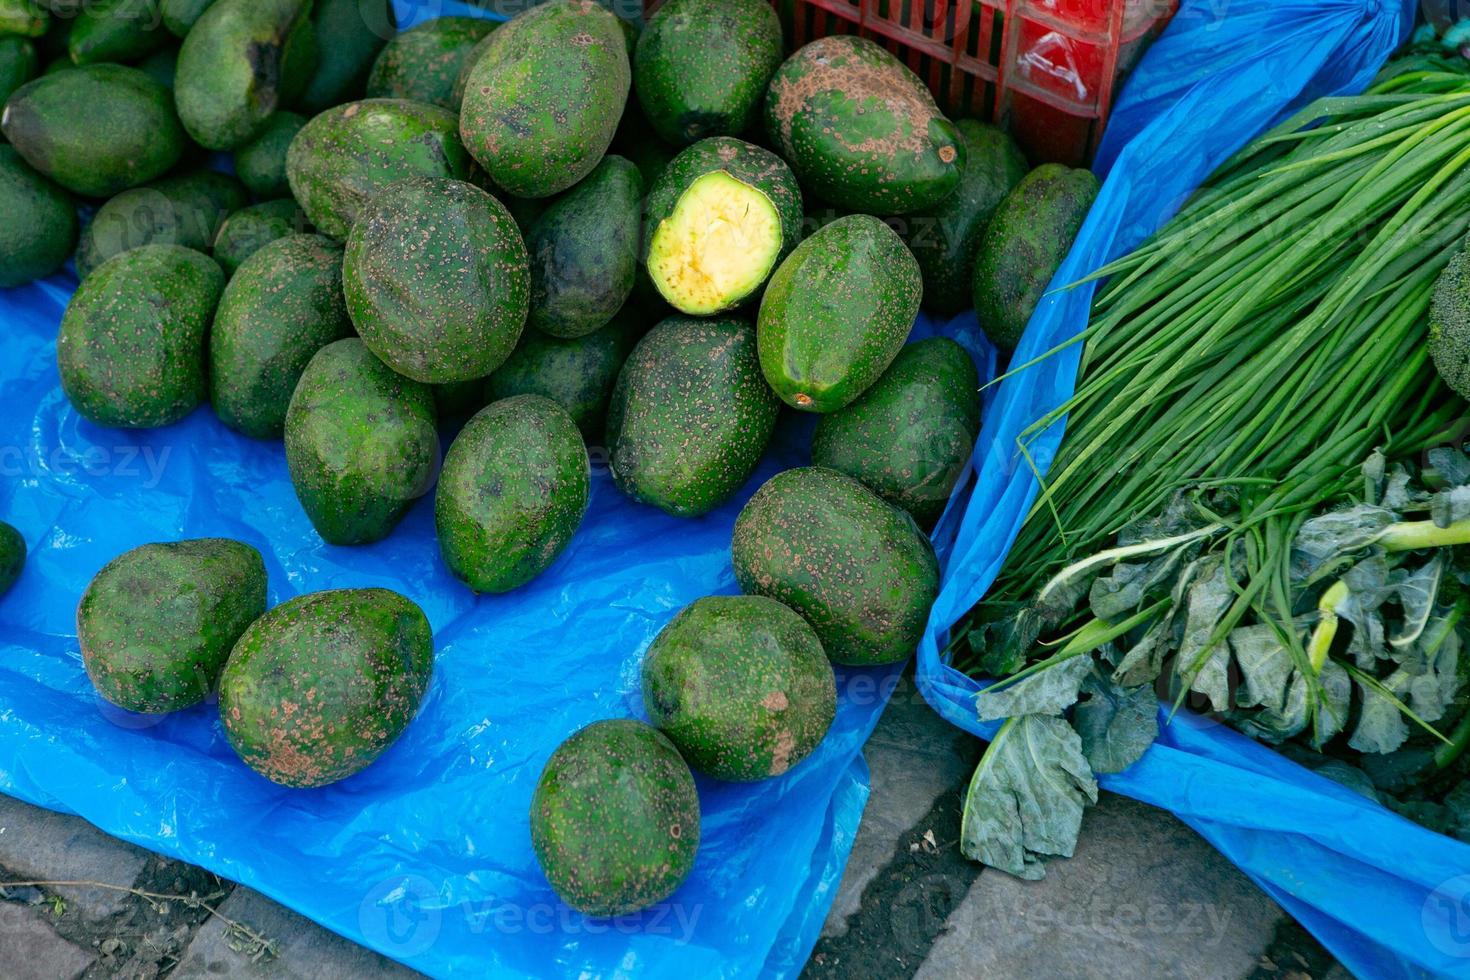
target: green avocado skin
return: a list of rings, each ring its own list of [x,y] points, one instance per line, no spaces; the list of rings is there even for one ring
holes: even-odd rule
[[[128,711],[161,714],[201,703],[213,692],[233,645],[248,626],[266,611],[267,575],[262,556],[254,547],[232,539],[212,538],[142,545],[115,558],[96,575],[84,592],[77,610],[78,641],[89,678],[102,698]]]
[[[746,132],[755,121],[770,80],[782,62],[782,28],[773,5],[763,0],[668,0],[650,20],[639,38],[634,64],[635,92],[646,116],[662,138],[679,146],[713,136],[735,136]]]
[[[606,325],[629,299],[638,270],[643,186],[641,174],[630,161],[610,154],[581,182],[552,204],[534,223],[526,242],[530,260],[532,290],[528,325],[550,335],[565,338],[581,337]]]
[[[768,596],[794,609],[812,625],[833,663],[861,666],[903,662],[915,649],[938,591],[938,564],[930,544],[907,514],[894,508],[856,480],[827,468],[811,467],[778,473],[753,496],[737,518],[732,543],[732,557],[737,581],[744,593]]]
[[[647,653],[642,670],[643,703],[651,721],[673,742],[693,769],[717,778],[735,781],[753,781],[781,775],[808,756],[824,738],[835,716],[835,676],[816,633],[803,618],[782,604],[762,596],[715,596],[700,599],[684,609],[661,631]]]
[[[5,103],[13,92],[39,75],[40,61],[35,42],[31,39],[17,36],[0,36],[0,107]]]
[[[704,515],[730,499],[752,475],[771,438],[781,406],[761,377],[754,330],[748,322],[737,318],[707,319],[673,316],[656,325],[639,343],[622,368],[608,411],[607,440],[615,482],[628,496],[682,518]]]
[[[83,280],[105,261],[128,250],[150,244],[172,244],[208,253],[223,221],[248,203],[249,197],[244,187],[233,177],[211,170],[200,170],[192,173],[163,178],[142,187],[129,189],[112,198],[102,206],[81,236],[76,259],[78,276]]]
[[[892,505],[907,511],[922,528],[932,528],[940,517],[954,487],[970,460],[980,425],[979,377],[972,359],[953,339],[936,337],[907,345],[876,384],[848,407],[820,418],[813,438],[812,462],[858,479]]]
[[[315,788],[342,780],[370,766],[399,738],[416,716],[432,680],[434,661],[432,629],[420,606],[391,590],[373,588],[328,591],[302,595],[281,604],[254,622],[237,641],[220,680],[220,710],[228,742],[247,765],[271,781],[292,788]]]
[[[309,231],[305,215],[301,212],[293,198],[284,198],[263,202],[234,212],[220,226],[214,242],[214,257],[228,276],[233,277],[242,265],[254,254],[269,243],[291,235],[300,234]]]
[[[40,37],[45,35],[51,26],[51,19],[48,12],[40,5],[27,0],[0,0],[0,34],[11,34],[30,37]]]
[[[344,241],[367,201],[396,181],[412,177],[444,177],[467,181],[473,174],[473,162],[460,142],[455,114],[439,107],[401,100],[370,99],[329,109],[310,120],[291,142],[287,156],[287,175],[292,192],[315,227],[322,233]]]
[[[315,113],[363,96],[370,71],[387,42],[396,32],[388,0],[314,0],[311,15],[316,36],[319,40],[317,68],[298,103],[307,113]]]
[[[238,148],[235,153],[235,164],[237,176],[252,193],[263,199],[274,199],[290,196],[291,190],[286,169],[287,152],[296,135],[306,124],[306,119],[297,113],[283,110],[275,113],[268,119],[260,133],[254,139]]]
[[[232,150],[254,139],[274,112],[293,102],[310,76],[307,69],[315,62],[316,40],[309,18],[312,0],[218,0],[203,13],[182,42],[174,90],[179,116],[190,135],[202,146],[217,151]]]
[[[77,412],[95,424],[119,428],[152,428],[176,422],[191,412],[206,395],[205,350],[210,325],[224,285],[224,274],[211,258],[177,245],[149,245],[122,253],[98,267],[77,289],[63,316],[56,346],[62,387]]]
[[[664,169],[650,189],[645,206],[644,240],[641,252],[644,263],[648,263],[654,234],[662,223],[673,214],[681,198],[696,181],[709,173],[723,171],[762,192],[774,205],[781,220],[783,240],[778,262],[784,261],[801,241],[804,215],[801,191],[795,175],[783,160],[768,150],[736,138],[723,136],[705,139],[681,151]],[[742,296],[732,300],[732,308],[750,297]]]
[[[0,124],[6,138],[35,169],[72,192],[89,197],[108,197],[161,176],[180,160],[187,139],[174,110],[172,92],[138,69],[111,63],[76,67],[37,78],[15,91],[5,105]]]
[[[625,311],[599,330],[577,338],[559,339],[528,328],[510,358],[490,376],[484,388],[488,402],[530,393],[549,398],[567,411],[589,443],[600,442],[604,436],[607,411],[620,370],[644,331],[643,321],[635,314]]]
[[[369,98],[407,99],[439,106],[457,112],[459,104],[454,95],[455,85],[477,44],[488,36],[500,24],[483,18],[450,16],[427,21],[392,38],[377,58],[367,81],[366,93]]]
[[[493,403],[474,416],[456,438],[446,457],[435,501],[436,524],[442,554],[449,570],[478,593],[503,593],[527,584],[547,569],[571,541],[587,510],[590,491],[590,462],[579,431],[566,411],[550,399],[535,395],[521,395]]]
[[[103,62],[134,62],[154,53],[174,39],[162,28],[157,0],[106,0],[85,5],[73,21],[68,38],[68,49],[72,61],[78,65]]]
[[[544,198],[575,185],[596,167],[609,147],[625,107],[632,80],[626,38],[618,19],[591,0],[554,0],[520,14],[488,37],[485,50],[467,74],[460,120],[464,144],[498,187],[515,196]]]
[[[341,289],[342,248],[332,240],[313,235],[290,235],[270,243],[249,258],[225,288],[213,325],[210,343],[210,395],[215,412],[226,425],[253,438],[271,439],[283,436],[287,410],[299,379],[317,350],[352,333]]]
[[[966,147],[952,123],[943,116],[923,82],[891,53],[869,39],[847,35],[830,35],[803,46],[778,69],[769,87],[764,110],[765,127],[775,149],[786,159],[806,187],[828,202],[854,211],[877,214],[901,214],[938,204],[960,184]]]
[[[75,205],[69,194],[30,167],[10,145],[0,144],[0,213],[6,216],[0,224],[0,288],[18,286],[49,275],[64,266],[78,239],[78,221]]]
[[[501,365],[513,350],[526,324],[530,289],[529,259],[518,229],[503,205],[474,185],[448,179],[411,178],[400,182],[372,200],[348,237],[344,266],[344,290],[353,323],[369,348],[399,373],[424,382],[443,383],[483,378]]]
[[[763,297],[758,320],[760,361],[766,379],[785,403],[801,410],[825,414],[850,404],[880,377],[906,342],[919,311],[923,287],[919,265],[897,234],[878,218],[859,214],[838,219],[809,236],[773,274]]]
[[[185,38],[194,25],[215,0],[161,0],[159,8],[165,27],[178,38]]]
[[[1092,172],[1047,163],[1032,171],[1007,195],[995,212],[985,232],[973,276],[973,300],[979,320],[989,339],[1004,351],[1013,351],[1052,279],[1064,261],[1101,187]]]
[[[669,898],[693,868],[700,841],[700,811],[697,791],[690,769],[667,738],[648,725],[629,719],[613,719],[593,723],[568,738],[553,752],[538,781],[531,805],[530,822],[533,851],[555,893],[568,905],[590,916],[613,917],[632,913]]]
[[[26,543],[20,532],[6,522],[0,522],[0,596],[2,596],[15,584],[23,569],[27,553]]]
[[[434,402],[430,387],[398,375],[376,358],[358,338],[347,338],[328,344],[315,353],[299,379],[288,406],[284,429],[287,464],[295,493],[320,536],[330,545],[368,544],[386,537],[415,501],[430,490],[439,451]]]
[[[967,149],[963,175],[956,191],[937,205],[900,218],[904,238],[919,264],[924,284],[923,308],[937,316],[952,317],[971,307],[973,295],[973,271],[988,224],[997,207],[1028,172],[1027,160],[1006,131],[992,125],[965,118],[954,123]]]

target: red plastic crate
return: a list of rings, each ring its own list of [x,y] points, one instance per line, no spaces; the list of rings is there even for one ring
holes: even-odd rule
[[[1089,161],[1098,144],[1119,83],[1148,40],[1161,30],[1177,7],[1177,0],[771,0],[782,16],[788,42],[794,48],[831,33],[856,33],[883,44],[925,80],[946,112],[954,117],[977,117],[1006,123],[1034,163],[1053,161],[1077,166]],[[652,14],[662,0],[645,0],[646,12]]]

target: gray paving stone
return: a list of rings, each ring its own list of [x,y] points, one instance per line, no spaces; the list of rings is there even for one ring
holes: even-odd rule
[[[133,886],[147,859],[146,851],[106,835],[80,818],[31,806],[0,794],[0,864],[14,874],[34,880],[88,880],[126,887]],[[105,918],[121,910],[130,897],[123,891],[79,886],[60,886],[49,889],[66,900],[69,913],[79,913],[90,920]]]
[[[0,976],[8,980],[70,980],[81,975],[94,960],[95,955],[59,936],[48,919],[47,906],[26,906],[9,902],[0,902]]]
[[[195,935],[176,970],[170,974],[170,980],[219,980],[226,977],[247,980],[359,980],[365,976],[381,980],[408,980],[420,975],[373,952],[353,944],[248,888],[238,887],[218,910],[222,915],[245,924],[276,944],[277,955],[256,963],[245,953],[232,948],[228,927],[214,916]]]
[[[968,777],[971,766],[969,747],[974,740],[939,717],[923,700],[907,676],[896,690],[864,752],[871,772],[871,792],[844,876],[823,930],[823,936],[837,937],[846,934],[849,918],[860,906],[863,890],[891,858],[896,840],[929,812],[938,797]]]
[[[1170,814],[1109,793],[1088,813],[1075,858],[1048,863],[1046,879],[1028,883],[995,871],[984,872],[948,920],[948,931],[935,945],[917,974],[918,980],[1034,976],[1105,980],[1160,976],[1206,980],[1231,980],[1248,975],[1271,940],[1282,911],[1224,858]]]

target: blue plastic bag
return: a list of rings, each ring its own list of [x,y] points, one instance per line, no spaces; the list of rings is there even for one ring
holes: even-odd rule
[[[1099,779],[1103,787],[1172,811],[1234,861],[1359,976],[1470,975],[1470,847],[1424,829],[1211,720],[1185,714],[1163,722],[1159,742],[1129,771]],[[1412,25],[1414,4],[1365,0],[1185,0],[1173,23],[1137,68],[1116,111],[1097,163],[1106,183],[1066,263],[1052,283],[1059,288],[1129,251],[1161,225],[1217,165],[1272,122],[1316,97],[1360,92]],[[952,503],[935,538],[947,560],[941,594],[919,652],[918,683],[929,702],[952,723],[987,738],[999,727],[978,723],[973,699],[981,684],[945,664],[940,656],[948,630],[990,587],[1037,493],[1037,482],[1015,449],[1018,433],[1072,394],[1080,350],[1076,346],[1002,382],[981,436],[971,483]],[[1051,294],[1035,315],[1012,362],[1021,365],[1077,333],[1087,321],[1091,287]],[[1058,424],[1028,447],[1044,472],[1064,433]]]

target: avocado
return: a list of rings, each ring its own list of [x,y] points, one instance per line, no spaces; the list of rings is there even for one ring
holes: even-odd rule
[[[485,50],[467,76],[460,121],[464,145],[498,186],[514,196],[544,198],[573,186],[589,174],[607,152],[628,98],[631,79],[625,36],[618,19],[590,0],[554,0],[523,12],[489,36]]]
[[[347,338],[328,344],[313,354],[288,403],[284,431],[287,465],[297,497],[317,531],[328,544],[343,545],[371,543],[387,536],[413,503],[431,489],[439,451],[434,402],[429,387],[399,375],[378,360],[358,338]]]
[[[297,113],[283,110],[273,114],[256,137],[236,150],[234,159],[237,176],[252,193],[263,199],[273,199],[291,196],[291,188],[287,177],[286,162],[288,149],[295,136],[306,125],[306,119]]]
[[[711,137],[684,150],[666,167],[648,194],[644,255],[651,280],[664,301],[689,315],[710,315],[733,309],[760,292],[775,268],[799,244],[803,213],[800,187],[786,163],[770,151],[731,137]]]
[[[390,0],[314,0],[311,15],[315,33],[319,40],[317,68],[299,101],[299,106],[307,113],[314,114],[352,100],[362,98],[372,66],[390,38],[396,33]]]
[[[287,176],[293,193],[314,226],[322,233],[344,241],[366,202],[390,184],[409,177],[443,177],[466,181],[473,175],[473,162],[459,140],[456,115],[439,107],[401,100],[363,100],[328,110],[311,119],[290,144],[287,156]]]
[[[73,62],[79,65],[102,62],[133,62],[147,57],[174,40],[161,26],[157,0],[94,0],[83,6],[72,24],[68,39],[68,51]]]
[[[138,713],[166,713],[203,702],[214,690],[233,645],[250,624],[266,612],[267,574],[261,554],[253,546],[231,539],[211,538],[142,545],[111,560],[92,580],[81,597],[76,616],[78,641],[87,673],[98,693],[113,705]]]
[[[215,0],[161,0],[159,10],[165,27],[179,39],[185,38],[194,25]]]
[[[953,489],[969,463],[980,428],[979,378],[973,360],[958,344],[948,338],[936,337],[906,345],[883,376],[849,407],[821,417],[813,437],[812,462],[856,478],[893,505],[909,512],[921,528],[932,528],[941,516]]]
[[[780,472],[760,488],[737,517],[732,543],[732,558],[737,580],[744,593],[772,597],[800,613],[813,627],[833,663],[864,666],[904,661],[916,648],[939,588],[938,564],[931,546],[906,513],[896,509],[851,477],[819,466]]]
[[[925,84],[895,56],[868,38],[832,34],[805,45],[780,66],[771,83],[765,105],[765,126],[774,147],[791,165],[803,185],[833,204],[860,212],[900,214],[935,205],[956,190],[963,171],[966,148],[956,129],[941,113]]]
[[[224,285],[224,275],[213,259],[178,245],[148,245],[122,253],[102,264],[78,287],[63,316],[57,341],[57,355],[63,391],[81,416],[98,425],[121,428],[147,428],[167,425],[186,417],[205,396],[205,349],[210,325]]]
[[[434,660],[432,629],[421,608],[410,599],[384,588],[331,590],[302,595],[277,606],[252,624],[236,643],[220,679],[220,712],[229,744],[247,765],[271,781],[292,788],[317,788],[352,776],[371,765],[402,735],[417,714],[432,679]]]
[[[675,516],[702,516],[730,499],[752,475],[773,434],[780,403],[761,377],[754,330],[747,321],[733,318],[702,320],[674,315],[662,322],[641,340],[622,368],[608,412],[607,439],[614,480],[633,499],[656,506]]]
[[[952,317],[971,307],[973,272],[988,223],[1002,200],[1026,175],[1029,167],[1020,149],[1003,129],[975,120],[963,119],[954,123],[966,147],[966,160],[958,189],[937,205],[903,216],[901,234],[918,262],[924,282],[923,308],[936,316]]]
[[[590,462],[579,431],[568,413],[553,401],[537,395],[521,395],[493,403],[475,415],[459,434],[446,456],[435,501],[436,526],[442,555],[451,572],[478,593],[503,593],[525,585],[547,569],[570,542],[585,515],[590,495]]]
[[[696,787],[688,766],[668,739],[652,727],[629,718],[598,721],[573,734],[553,752],[539,778],[531,803],[530,822],[533,853],[560,900],[586,915],[612,917],[629,914],[667,899],[686,879],[693,865],[700,841],[700,809]]]
[[[643,188],[641,175],[634,165],[622,157],[610,154],[581,182],[558,199],[537,218],[526,239],[531,275],[529,326],[555,337],[572,338],[586,335],[606,325],[623,306],[632,291],[638,270]]]
[[[489,378],[485,386],[487,400],[493,401],[525,394],[541,395],[556,402],[568,412],[589,443],[600,443],[604,434],[607,409],[621,368],[642,334],[644,322],[640,317],[625,310],[604,327],[581,337],[570,339],[554,338],[528,327],[514,353]]]
[[[172,92],[176,80],[177,66],[177,49],[171,47],[160,50],[137,62],[137,68]],[[188,150],[195,150],[193,146]]]
[[[442,383],[483,378],[500,366],[514,349],[527,318],[530,277],[526,248],[509,214],[499,202],[476,186],[447,178],[409,178],[387,189],[367,205],[348,238],[344,266],[344,289],[351,319],[367,346],[397,372],[423,382]]]
[[[249,257],[269,243],[288,236],[309,232],[308,223],[294,200],[289,198],[263,202],[237,211],[222,223],[214,242],[214,256],[228,276],[233,276]]]
[[[493,34],[487,35],[475,44],[467,54],[452,88],[450,109],[457,113],[461,111],[469,79],[475,67],[487,51],[493,39]]]
[[[634,63],[634,89],[646,116],[662,138],[679,146],[714,136],[737,136],[746,132],[757,118],[768,85],[782,61],[782,28],[776,11],[767,0],[667,0],[650,19],[639,40]]]
[[[917,262],[897,234],[879,219],[861,214],[839,218],[808,237],[774,273],[763,297],[758,318],[760,362],[766,378],[784,402],[801,410],[822,413],[834,411],[851,403],[882,375],[907,340],[919,311],[923,284]]]
[[[439,106],[458,112],[458,103],[454,96],[455,85],[477,44],[488,36],[500,24],[483,18],[449,16],[429,20],[393,37],[378,56],[367,82],[366,93],[369,98],[407,99]]]
[[[0,0],[0,34],[30,37],[43,37],[52,25],[49,13],[31,0]]]
[[[1071,248],[1101,187],[1096,177],[1088,170],[1068,168],[1059,164],[1045,164],[1030,172],[1002,201],[987,227],[973,274],[973,300],[979,320],[989,339],[1004,351],[1013,351],[1051,282]]]
[[[790,608],[763,596],[715,596],[699,599],[681,611],[658,635],[647,652],[642,671],[643,703],[652,723],[668,737],[693,769],[724,780],[753,781],[781,775],[808,756],[826,735],[835,715],[836,690],[833,670],[812,627]]]
[[[208,149],[224,151],[240,147],[258,136],[273,113],[293,103],[303,89],[315,60],[317,42],[309,18],[312,0],[217,0],[201,15],[184,40],[180,52],[175,89],[179,117],[194,140]]]
[[[328,344],[353,334],[341,288],[342,247],[331,240],[316,235],[292,234],[269,243],[247,259],[225,289],[216,314],[209,345],[211,402],[218,416],[227,426],[255,438],[281,438],[288,407],[301,375],[316,352]]]
[[[5,136],[33,168],[74,193],[92,197],[108,197],[161,176],[180,160],[187,140],[173,108],[171,91],[138,69],[111,63],[77,67],[38,78],[15,91],[5,105],[0,121]]]
[[[208,170],[162,178],[145,186],[128,190],[112,198],[102,206],[81,236],[76,258],[78,276],[84,279],[105,261],[128,250],[150,244],[173,244],[207,253],[227,215],[245,206],[249,197],[244,187],[230,175]]]
[[[0,596],[4,595],[17,581],[23,569],[27,552],[26,543],[21,533],[8,523],[0,522]]]
[[[78,220],[74,202],[66,192],[32,169],[12,146],[0,143],[0,214],[7,216],[0,224],[0,289],[18,286],[49,275],[63,267],[76,244],[78,236]]]
[[[5,103],[13,92],[37,77],[40,71],[40,58],[34,41],[20,36],[0,36],[0,107]]]

